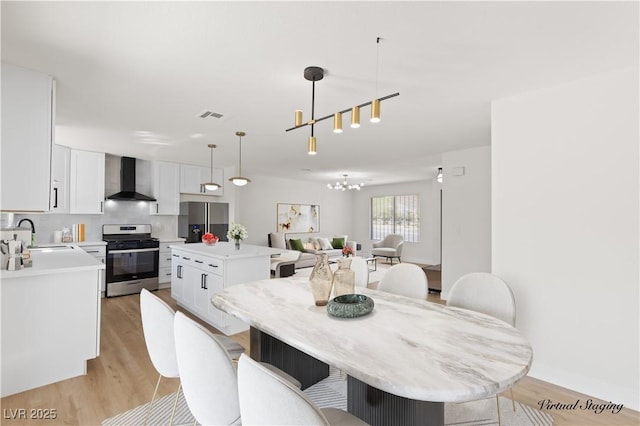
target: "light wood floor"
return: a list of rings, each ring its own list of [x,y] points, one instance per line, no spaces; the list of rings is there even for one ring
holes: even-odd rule
[[[78,425],[98,425],[105,419],[145,403],[150,400],[158,376],[148,357],[142,332],[139,308],[139,295],[133,295],[102,300],[102,332],[100,357],[88,362],[88,374],[83,376],[0,399],[3,416],[0,423],[4,425],[57,425],[61,424]],[[556,402],[573,403],[578,399],[585,403],[590,397],[538,380],[526,377],[513,388],[515,400],[537,408],[538,401],[549,399]],[[640,413],[626,409],[617,414],[606,413],[598,414],[586,410],[548,411],[554,416],[556,425],[640,425]],[[11,410],[25,409],[28,415],[31,409],[56,409],[56,420],[11,419]],[[162,396],[175,391],[178,386],[178,379],[163,379],[158,394]],[[171,298],[169,290],[161,290],[156,293],[176,309],[180,309]],[[249,342],[248,332],[232,336],[248,350]],[[431,301],[440,302],[438,295],[429,295]]]

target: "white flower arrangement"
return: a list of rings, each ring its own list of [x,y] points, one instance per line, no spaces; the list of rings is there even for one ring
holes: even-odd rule
[[[247,238],[248,234],[246,228],[242,225],[238,223],[232,223],[227,233],[227,238],[230,240],[243,240],[241,239]]]

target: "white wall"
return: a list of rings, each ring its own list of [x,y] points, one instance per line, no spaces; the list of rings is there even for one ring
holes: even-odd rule
[[[277,203],[306,204],[319,204],[320,220],[320,228],[318,233],[308,234],[295,234],[291,237],[325,236],[330,238],[334,236],[348,234],[352,240],[351,232],[354,216],[352,206],[352,199],[350,194],[328,189],[325,184],[261,176],[251,176],[252,182],[247,185],[236,190],[236,204],[235,219],[246,227],[249,235],[246,242],[253,244],[267,245],[267,233],[277,232]]]
[[[420,203],[420,227],[421,231],[420,242],[416,243],[405,242],[403,246],[402,260],[410,262],[433,264],[440,264],[440,255],[439,251],[440,241],[439,214],[440,214],[439,185],[430,180],[388,185],[365,186],[359,191],[352,191],[354,224],[353,231],[354,239],[362,245],[362,250],[370,252],[372,248],[372,241],[370,237],[370,199],[375,196],[419,194]]]
[[[470,272],[491,272],[491,148],[486,146],[442,153],[443,178],[442,225],[442,298],[446,299],[450,288],[457,279]]]
[[[635,68],[496,101],[492,106],[493,220],[492,271],[505,279],[513,289],[517,303],[517,325],[531,341],[535,353],[531,376],[639,410],[639,248],[639,187],[638,72]]]

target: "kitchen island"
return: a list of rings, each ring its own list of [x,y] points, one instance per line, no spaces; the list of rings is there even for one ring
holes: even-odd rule
[[[32,267],[14,271],[0,270],[1,320],[1,393],[2,397],[66,379],[86,374],[86,361],[98,356],[100,347],[100,285],[105,266],[76,245],[34,249],[31,251]]]
[[[233,334],[248,330],[248,325],[241,321],[211,305],[210,300],[217,294],[226,288],[246,282],[270,279],[270,256],[278,256],[283,250],[261,246],[242,244],[238,251],[232,242],[219,242],[214,245],[207,245],[199,243],[171,246],[172,252],[172,265],[171,294],[178,304],[227,335]]]

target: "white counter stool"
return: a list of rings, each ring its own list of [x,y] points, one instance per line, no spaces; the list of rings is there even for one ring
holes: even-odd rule
[[[401,263],[390,267],[386,273],[382,276],[377,290],[422,300],[426,300],[428,293],[428,280],[423,270],[415,264],[405,263]]]
[[[467,274],[461,277],[453,284],[448,296],[447,305],[471,310],[489,315],[499,319],[515,327],[516,312],[515,309],[515,299],[511,290],[507,284],[500,278],[490,273],[482,272],[476,272]],[[496,397],[498,420],[498,424],[501,425],[501,419],[499,401],[497,393]],[[510,388],[511,399],[514,412],[516,409],[512,389]]]
[[[299,389],[293,386],[289,382],[246,355],[242,355],[239,360],[238,371],[238,383],[240,408],[243,424],[261,425],[366,425],[366,423],[349,413],[335,408],[319,408]]]

